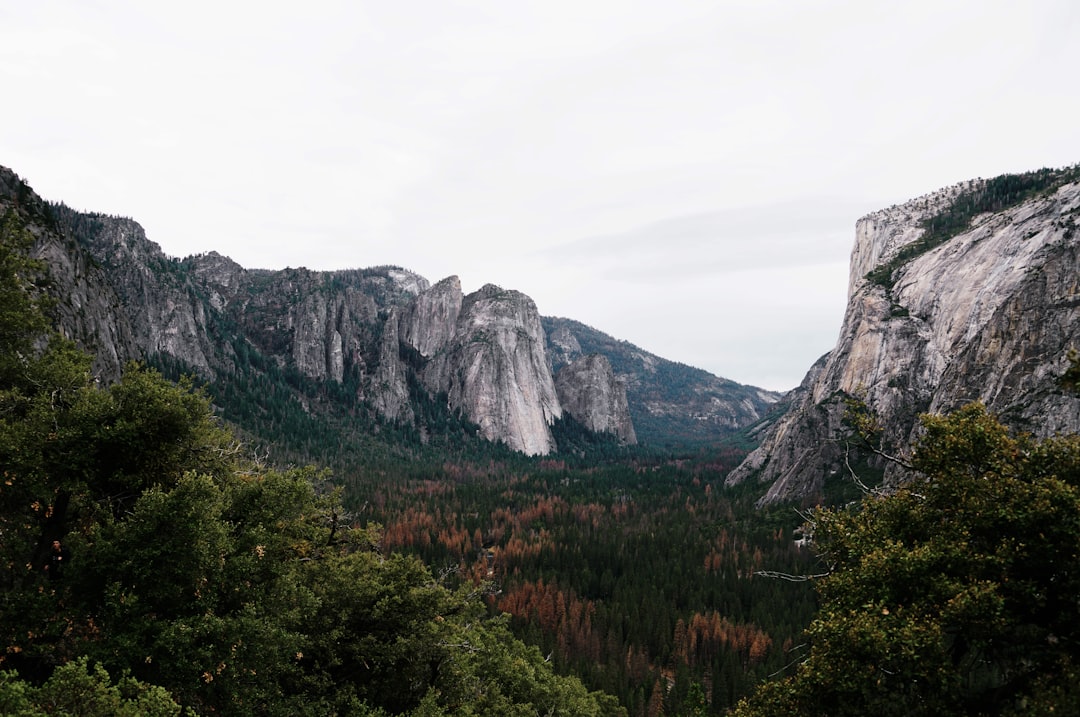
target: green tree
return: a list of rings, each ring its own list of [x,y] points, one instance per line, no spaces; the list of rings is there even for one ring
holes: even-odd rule
[[[829,574],[818,582],[821,610],[807,631],[810,651],[791,677],[765,684],[736,710],[735,715],[971,715],[1076,713],[1080,706],[1077,669],[1080,659],[1080,484],[1080,438],[1073,436],[1038,441],[1026,436],[1014,437],[979,405],[970,405],[947,417],[923,417],[924,435],[914,450],[913,465],[921,476],[888,497],[868,497],[858,509],[821,510],[813,518],[814,539]]]
[[[91,666],[85,657],[57,668],[49,679],[39,687],[28,684],[11,671],[0,672],[0,713],[14,717],[74,716],[83,717],[179,717],[182,709],[163,688],[143,684],[131,678],[123,678],[114,685],[108,673],[99,665]]]

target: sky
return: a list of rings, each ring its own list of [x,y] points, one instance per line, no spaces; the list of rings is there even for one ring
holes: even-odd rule
[[[307,267],[318,271],[395,264],[435,281],[458,274],[467,293],[489,282],[530,295],[542,315],[572,318],[654,353],[739,382],[776,390],[794,388],[814,361],[835,345],[843,316],[855,222],[865,214],[967,179],[1080,163],[1080,4],[1076,0],[786,1],[758,0],[311,0],[307,2],[40,0],[0,4],[0,164],[14,170],[43,197],[83,210],[132,217],[172,257],[217,250],[249,268]]]

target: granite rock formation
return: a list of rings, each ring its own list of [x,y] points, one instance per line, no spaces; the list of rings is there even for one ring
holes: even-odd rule
[[[601,354],[590,354],[565,365],[556,376],[556,390],[561,404],[566,412],[588,429],[596,433],[609,433],[615,435],[622,444],[635,444],[637,440],[627,403],[625,383],[615,377],[609,360]]]
[[[841,434],[846,397],[861,400],[876,414],[883,429],[883,449],[896,454],[913,440],[921,412],[946,412],[973,401],[981,401],[1010,426],[1042,436],[1080,430],[1080,397],[1060,388],[1069,350],[1080,346],[1080,272],[1077,224],[1080,218],[1080,178],[1076,169],[1054,172],[1042,190],[1026,192],[1019,201],[992,212],[973,212],[969,222],[944,240],[913,250],[934,225],[962,202],[1008,184],[1005,178],[964,183],[859,219],[852,253],[847,307],[837,346],[812,369],[790,400],[790,408],[769,431],[760,446],[727,479],[730,485],[753,479],[768,487],[761,503],[813,499],[821,494],[825,479],[846,474]],[[895,463],[881,463],[887,484],[902,479],[902,469]]]
[[[461,411],[480,427],[482,434],[489,439],[502,441],[514,449],[531,455],[549,453],[556,449],[550,426],[562,413],[546,354],[544,333],[535,303],[522,293],[489,284],[464,298],[452,338],[432,359],[423,372],[424,383],[433,391],[447,394],[450,406]]]

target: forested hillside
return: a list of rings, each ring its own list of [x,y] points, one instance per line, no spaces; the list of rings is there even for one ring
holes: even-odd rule
[[[684,450],[686,446],[710,446],[727,441],[740,429],[753,424],[770,412],[782,394],[736,383],[691,366],[661,358],[625,341],[618,340],[596,329],[571,319],[554,317],[542,317],[549,346],[548,352],[556,369],[579,356],[597,353],[607,357],[615,374],[625,383],[631,416],[639,439],[648,445]]]
[[[383,549],[379,527],[353,520],[328,481],[313,470],[277,470],[250,458],[246,447],[212,416],[208,400],[186,385],[172,385],[154,372],[131,365],[118,382],[104,389],[90,376],[90,357],[47,328],[43,265],[27,258],[32,239],[14,211],[8,211],[0,228],[0,419],[0,552],[0,712],[5,714],[178,715],[183,707],[201,714],[243,715],[520,714],[545,713],[615,715],[623,712],[612,697],[588,692],[576,678],[557,676],[538,651],[513,638],[503,618],[489,616],[476,585],[454,583],[431,573],[418,558]]]

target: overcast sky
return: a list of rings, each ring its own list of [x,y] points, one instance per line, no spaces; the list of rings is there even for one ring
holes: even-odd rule
[[[36,0],[0,4],[0,163],[13,169],[45,197],[81,209],[133,217],[173,257],[216,249],[248,267],[334,269],[396,264],[436,281],[457,273],[467,293],[491,282],[532,296],[542,314],[573,318],[655,353],[741,382],[781,390],[795,386],[813,361],[835,344],[842,318],[855,221],[863,214],[965,179],[1080,162],[1080,1],[978,1],[556,0],[362,0],[293,2]]]

